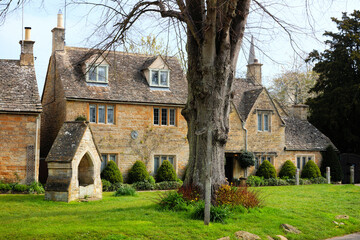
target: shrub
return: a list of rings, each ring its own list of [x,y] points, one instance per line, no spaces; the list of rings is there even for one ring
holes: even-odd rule
[[[163,182],[157,183],[156,185],[156,189],[161,190],[166,190],[177,189],[181,187],[181,184],[179,182],[175,181],[165,181]]]
[[[177,178],[175,170],[172,164],[167,160],[165,160],[161,165],[157,171],[156,176],[156,178],[155,176],[157,182],[170,181],[176,181]]]
[[[265,185],[264,180],[264,178],[263,177],[255,176],[252,175],[248,177],[246,181],[247,185],[251,186],[252,187],[259,186],[263,186]]]
[[[215,222],[220,222],[224,223],[227,217],[228,218],[230,216],[231,212],[228,206],[224,205],[214,206],[212,205],[210,208],[210,221]],[[205,219],[204,218],[204,213],[205,205],[204,201],[200,201],[196,203],[194,208],[191,213],[191,218],[201,220]]]
[[[227,185],[223,185],[217,190],[216,195],[216,204],[219,205],[226,205],[235,206],[240,205],[246,208],[262,207],[262,200],[259,195],[259,192],[251,191],[246,187],[235,187]]]
[[[287,180],[278,178],[271,178],[264,180],[265,181],[265,185],[268,186],[281,186],[290,185],[290,184]]]
[[[107,165],[103,171],[101,173],[101,178],[106,180],[113,184],[118,182],[121,183],[123,182],[123,178],[121,173],[118,167],[114,161],[109,161]]]
[[[105,179],[100,180],[102,181],[102,190],[105,191],[103,192],[110,191],[111,187],[111,183]]]
[[[117,190],[114,194],[114,196],[134,196],[136,194],[136,190],[130,185],[126,184],[122,184]]]
[[[265,178],[263,179],[276,178],[276,171],[273,165],[267,160],[265,160],[260,166],[256,173],[256,176],[263,177]]]
[[[28,185],[20,184],[16,184],[14,185],[12,190],[15,192],[23,193],[28,192],[29,188],[29,186]]]
[[[86,117],[84,116],[77,116],[75,120],[75,121],[79,121],[84,122],[82,121],[87,121]]]
[[[128,176],[128,183],[144,182],[148,180],[149,178],[149,173],[147,172],[145,164],[141,161],[137,160],[139,161],[136,161],[130,170]]]
[[[292,161],[291,160],[287,160],[283,165],[279,173],[279,177],[281,178],[286,177],[291,178],[295,177],[296,173],[296,167]]]
[[[301,177],[304,178],[310,178],[308,179],[317,178],[321,176],[321,175],[319,167],[316,165],[314,161],[310,160],[305,165],[301,173]]]
[[[155,183],[155,180],[153,176],[149,176],[148,181],[150,183],[154,185],[155,185],[156,181]]]
[[[187,205],[181,194],[177,193],[179,192],[170,191],[172,192],[167,192],[162,195],[159,204],[159,206],[161,210],[165,210],[178,211],[187,210]]]
[[[317,177],[319,178],[314,178],[310,179],[310,182],[313,184],[326,184],[327,182],[326,178],[322,177]]]
[[[238,159],[238,162],[241,167],[241,168],[245,169],[251,166],[254,166],[255,163],[254,158],[255,158],[253,153],[248,151],[241,151],[240,155]]]
[[[11,191],[12,187],[11,188],[10,184],[2,183],[0,183],[0,192],[7,192]]]
[[[200,190],[198,186],[192,185],[182,185],[178,190],[177,192],[182,195],[183,199],[186,201],[191,202],[200,200]]]
[[[34,193],[41,194],[45,193],[44,186],[43,188],[42,184],[35,181],[29,186],[28,191],[30,193]]]
[[[137,190],[153,190],[155,189],[155,185],[150,183],[147,181],[142,181],[140,182],[136,182],[132,184],[133,188],[135,188]]]
[[[322,152],[322,161],[320,169],[322,174],[322,176],[326,177],[326,167],[330,167],[330,172],[331,180],[337,182],[337,181],[341,181],[343,178],[343,173],[339,159],[338,155],[335,151],[333,147],[330,145],[326,148],[326,152]]]

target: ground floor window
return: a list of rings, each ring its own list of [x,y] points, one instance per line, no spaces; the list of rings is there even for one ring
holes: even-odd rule
[[[102,159],[101,166],[101,170],[102,172],[104,168],[105,168],[109,161],[115,161],[113,162],[117,163],[117,154],[110,153],[112,154],[103,153],[102,155],[101,153]]]
[[[296,155],[296,159],[297,167],[298,169],[302,170],[305,165],[308,161],[313,160],[313,161],[315,160],[314,155]]]
[[[156,173],[158,169],[161,165],[164,162],[162,161],[168,160],[173,166],[176,171],[176,167],[175,156],[173,155],[155,155],[154,158],[154,173]]]
[[[258,169],[262,163],[266,160],[268,160],[273,166],[274,164],[274,160],[273,162],[274,156],[270,155],[256,155],[255,158],[255,169]]]

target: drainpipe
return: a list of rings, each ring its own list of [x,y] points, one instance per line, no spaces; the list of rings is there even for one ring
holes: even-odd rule
[[[247,137],[248,137],[247,135],[248,131],[245,127],[245,121],[242,121],[242,127],[245,131],[245,151],[247,151]],[[244,177],[247,177],[247,167],[244,171]]]

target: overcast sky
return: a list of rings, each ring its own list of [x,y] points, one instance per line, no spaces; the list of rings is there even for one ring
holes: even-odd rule
[[[292,48],[287,34],[268,16],[254,7],[249,16],[247,29],[242,50],[240,54],[237,70],[238,76],[242,76],[246,71],[250,35],[254,35],[256,48],[256,56],[263,65],[263,81],[265,86],[269,86],[273,78],[277,76],[285,69],[292,69],[295,57],[300,64],[302,59],[294,53],[293,46],[302,57],[314,49],[323,50],[325,46],[321,43],[325,40],[322,36],[325,30],[336,31],[336,25],[330,21],[330,17],[341,18],[343,12],[351,13],[356,7],[360,8],[359,0],[313,0],[310,8],[306,9],[303,5],[304,0],[287,1],[283,0],[264,0],[273,14],[298,27],[293,34],[295,41]],[[34,48],[35,64],[40,95],[42,92],[51,50],[52,37],[51,30],[56,26],[57,14],[60,8],[64,13],[64,0],[56,0],[48,1],[34,0],[29,4],[25,5],[24,12],[24,27],[32,27],[31,39],[35,42]],[[89,42],[85,39],[91,34],[96,22],[96,13],[84,18],[89,9],[83,6],[67,7],[66,28],[66,46],[88,47],[97,41]],[[19,59],[20,51],[19,41],[22,37],[22,11],[20,10],[8,16],[4,24],[0,26],[0,59]],[[278,2],[289,2],[292,6],[281,6]],[[145,20],[145,24],[152,24],[153,20]],[[147,35],[151,32],[145,30],[142,34]],[[167,36],[161,35],[163,42]],[[271,5],[272,1],[277,4]]]

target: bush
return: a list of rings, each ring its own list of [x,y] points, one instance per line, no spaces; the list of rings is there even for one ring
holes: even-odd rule
[[[82,121],[87,121],[86,117],[84,116],[77,116],[75,120],[75,121],[79,121],[84,122]]]
[[[142,181],[140,182],[136,182],[132,184],[132,187],[136,189],[137,190],[153,190],[155,189],[155,185],[150,183],[147,181]]]
[[[128,183],[132,184],[133,183],[140,182],[144,182],[148,180],[149,178],[150,177],[148,172],[147,172],[145,164],[141,161],[137,160],[139,161],[136,161],[130,170],[128,176]]]
[[[107,165],[103,171],[101,173],[101,178],[106,180],[113,184],[118,182],[121,183],[123,182],[123,178],[121,173],[118,167],[114,161],[109,161]]]
[[[122,184],[117,190],[114,194],[114,196],[134,196],[136,194],[136,190],[130,185],[126,184]]]
[[[162,195],[159,204],[159,206],[161,210],[165,210],[178,211],[187,210],[187,205],[181,194],[177,193],[179,192],[170,191],[172,192],[167,192]]]
[[[263,177],[255,176],[252,175],[248,177],[246,181],[247,185],[251,186],[252,187],[259,186],[263,186],[265,185],[264,180],[264,178]]]
[[[253,153],[248,151],[241,151],[240,155],[238,159],[238,162],[241,167],[241,168],[245,169],[251,166],[254,166],[255,162],[254,159],[255,157]]]
[[[322,177],[317,177],[319,178],[314,178],[310,179],[310,182],[313,184],[326,184],[327,182],[326,178]]]
[[[155,183],[155,180],[153,176],[149,176],[148,181],[150,183],[154,185],[155,185],[156,181]]]
[[[4,183],[0,183],[0,192],[7,192],[11,191],[12,187],[8,184]]]
[[[286,177],[291,178],[295,177],[296,173],[296,167],[292,161],[291,160],[287,160],[283,165],[279,173],[279,177],[281,178]]]
[[[181,184],[179,182],[175,181],[165,181],[163,182],[157,183],[156,185],[156,189],[161,190],[166,190],[177,189],[181,187]]]
[[[268,186],[281,186],[290,185],[290,184],[287,180],[278,178],[270,178],[265,180],[265,185]]]
[[[212,205],[210,208],[210,221],[215,222],[220,222],[224,223],[227,217],[228,218],[230,216],[231,212],[228,206],[224,205],[214,206]],[[205,205],[204,201],[200,201],[196,203],[194,208],[192,212],[191,213],[191,218],[201,220],[205,219],[204,218],[204,213]]]
[[[112,184],[108,181],[104,179],[100,180],[102,181],[102,191],[103,191],[105,192],[110,191],[111,185]]]
[[[43,188],[42,184],[35,181],[29,186],[28,191],[30,193],[34,193],[41,194],[45,193],[44,186]]]
[[[12,190],[15,192],[23,193],[28,192],[29,188],[29,186],[28,185],[20,184],[16,184],[14,185]]]
[[[322,161],[320,169],[322,174],[322,176],[326,177],[326,167],[330,167],[330,172],[331,180],[335,182],[341,181],[343,178],[343,173],[339,159],[338,155],[335,151],[333,147],[330,145],[326,148],[326,152],[322,152]]]
[[[265,178],[263,179],[276,178],[276,171],[273,165],[267,160],[265,160],[260,166],[256,173],[256,176],[263,177]]]
[[[236,206],[240,205],[246,208],[262,207],[262,200],[259,195],[259,192],[251,191],[246,187],[235,187],[227,185],[222,185],[216,192],[216,204],[219,205],[225,205]]]
[[[185,201],[192,202],[200,200],[200,189],[198,186],[192,185],[185,185],[187,186],[182,185],[178,190],[177,192],[182,195],[182,196]]]
[[[316,165],[314,161],[310,160],[305,165],[301,173],[301,177],[304,178],[310,178],[308,179],[317,178],[321,176],[321,175],[319,167]]]
[[[167,160],[165,160],[161,165],[157,171],[156,176],[156,182],[172,181],[176,181],[177,178],[175,170],[172,164]]]

